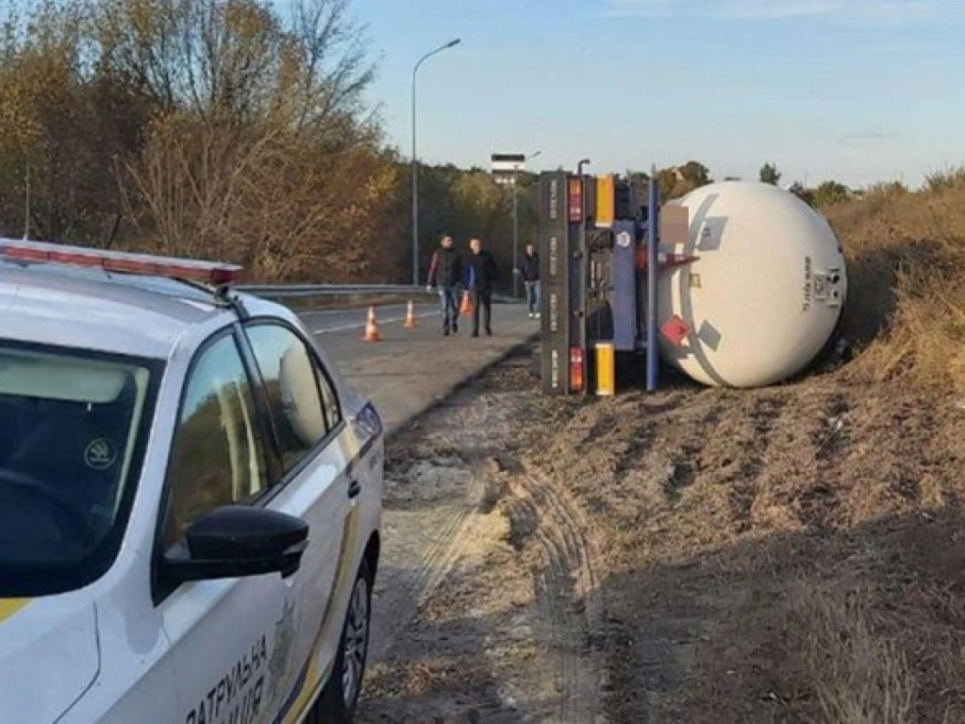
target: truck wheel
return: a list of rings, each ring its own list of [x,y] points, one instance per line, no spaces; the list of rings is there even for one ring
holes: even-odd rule
[[[367,561],[363,560],[354,582],[333,669],[329,679],[317,700],[308,721],[338,724],[348,724],[352,721],[361,691],[365,670],[370,631],[371,609],[371,590],[372,578]]]

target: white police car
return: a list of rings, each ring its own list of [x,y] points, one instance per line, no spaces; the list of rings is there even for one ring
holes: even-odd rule
[[[379,558],[383,459],[382,425],[375,408],[350,390],[291,310],[229,290],[238,267],[29,242],[1,241],[0,257],[0,723],[249,724],[256,722],[349,721],[360,691],[368,642],[370,593]]]

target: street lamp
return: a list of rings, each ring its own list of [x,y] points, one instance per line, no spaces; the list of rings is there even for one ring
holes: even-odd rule
[[[457,38],[439,47],[422,56],[414,66],[412,74],[412,170],[412,192],[413,258],[412,281],[413,286],[419,286],[418,246],[419,242],[418,213],[418,177],[416,111],[416,75],[422,63],[430,57],[447,49],[451,48],[460,43],[461,39]]]
[[[518,201],[517,184],[519,164],[515,164],[512,177],[513,195],[513,261],[515,273],[513,275],[513,294],[514,298],[519,298],[519,277],[518,266],[519,262],[518,247]],[[543,152],[539,150],[524,158],[524,163],[539,156]]]

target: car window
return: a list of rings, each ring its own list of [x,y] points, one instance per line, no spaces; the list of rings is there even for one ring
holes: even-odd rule
[[[341,414],[339,405],[330,378],[325,374],[320,372],[317,376],[323,402],[327,422],[330,429],[335,427],[341,419]]]
[[[166,479],[172,500],[163,540],[166,548],[181,540],[186,527],[201,515],[223,505],[252,502],[267,488],[264,443],[261,428],[257,421],[251,386],[234,338],[228,334],[202,353],[192,368],[183,395],[179,422],[174,437]]]
[[[139,463],[133,454],[142,428],[151,373],[146,365],[125,358],[52,347],[19,347],[0,343],[0,598],[12,593],[5,587],[19,574],[12,571],[21,566],[37,590],[53,590],[69,585],[67,581],[88,575],[83,562],[121,525],[122,505],[139,476]]]
[[[286,327],[275,324],[262,323],[249,326],[247,330],[254,354],[264,382],[286,470],[294,465],[339,422],[339,411],[336,397],[330,384],[302,339]]]

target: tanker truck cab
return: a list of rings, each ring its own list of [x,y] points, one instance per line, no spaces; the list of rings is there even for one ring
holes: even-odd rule
[[[382,420],[372,404],[352,390],[291,310],[230,289],[239,269],[228,265],[0,239],[0,424],[0,656],[0,722],[229,724],[262,722],[351,721],[361,690],[368,646],[371,594],[379,559],[383,474]]]

